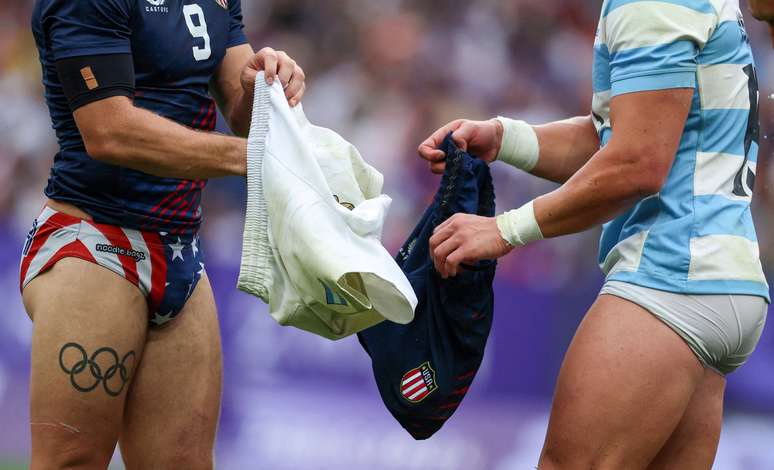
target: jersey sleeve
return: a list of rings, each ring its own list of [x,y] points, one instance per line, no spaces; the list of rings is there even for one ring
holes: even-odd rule
[[[696,84],[697,58],[717,24],[717,14],[708,0],[665,0],[649,1],[627,0],[610,0],[606,6],[605,29],[605,40],[610,57],[611,96],[633,92],[677,88],[694,88]]]
[[[47,36],[51,53],[55,61],[77,56],[131,53],[131,29],[130,24],[131,6],[127,0],[53,0],[43,14],[42,22]]]
[[[227,47],[231,47],[247,43],[247,39],[244,33],[243,18],[241,7],[241,0],[229,0],[229,11],[230,15],[229,36]]]

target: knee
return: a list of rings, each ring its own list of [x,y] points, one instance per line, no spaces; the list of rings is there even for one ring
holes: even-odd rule
[[[568,452],[560,446],[546,444],[541,453],[538,470],[566,470],[583,468],[583,460],[580,453],[573,454]],[[590,468],[589,465],[584,468]]]
[[[575,437],[571,437],[564,433],[560,433],[555,429],[550,429],[547,435],[540,457],[539,470],[587,470],[592,467],[594,459],[594,453],[593,448],[588,446],[583,442]]]
[[[552,445],[546,444],[541,454],[538,470],[612,470],[646,468],[639,462],[634,462],[626,455],[602,448],[592,450],[588,449],[574,448],[570,446]]]
[[[31,470],[70,469],[83,470],[106,469],[113,455],[115,441],[108,439],[89,439],[75,428],[59,423],[32,423],[32,435]]]
[[[205,452],[193,449],[181,449],[180,451],[173,454],[164,462],[167,464],[159,468],[175,468],[197,470],[212,470],[214,467],[214,460],[212,452]]]
[[[85,446],[49,446],[45,449],[33,449],[30,468],[32,470],[102,470],[107,468],[112,457],[112,452],[104,452]]]
[[[177,469],[196,470],[210,470],[214,468],[213,452],[195,448],[190,448],[183,446],[175,446],[177,447],[167,449],[154,453],[145,453],[141,455],[124,454],[123,457],[125,466],[127,470],[139,470],[151,468]]]

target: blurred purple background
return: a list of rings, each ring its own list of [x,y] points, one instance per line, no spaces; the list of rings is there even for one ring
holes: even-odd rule
[[[206,220],[204,239],[208,272],[216,291],[224,339],[225,387],[217,459],[221,469],[521,469],[534,467],[542,443],[553,386],[564,352],[579,321],[600,287],[601,276],[595,263],[598,231],[536,244],[513,254],[500,264],[497,281],[495,322],[483,368],[463,406],[441,432],[428,442],[413,442],[383,408],[371,375],[369,361],[353,337],[336,343],[276,325],[260,301],[235,290],[241,243],[244,191],[241,180],[213,181],[205,192]],[[538,122],[590,112],[592,44],[601,0],[434,1],[368,0],[242,0],[247,30],[254,47],[270,46],[288,51],[305,69],[309,80],[304,107],[313,123],[333,128],[358,146],[365,158],[385,174],[387,193],[394,198],[384,242],[393,253],[414,225],[439,182],[416,156],[417,143],[438,126],[457,117],[484,118],[502,114]],[[54,135],[41,97],[40,72],[28,24],[32,0],[1,0],[0,5],[0,219],[0,453],[0,469],[23,468],[29,446],[27,389],[31,324],[23,310],[18,292],[18,260],[25,234],[43,202],[42,190],[55,149]],[[726,419],[716,469],[774,469],[774,334],[770,325],[750,363],[729,378]],[[763,133],[755,209],[765,267],[770,278],[774,275],[774,181],[771,138],[774,133],[774,56],[763,26],[747,17],[760,73]],[[506,210],[551,189],[553,185],[495,164],[498,210]]]

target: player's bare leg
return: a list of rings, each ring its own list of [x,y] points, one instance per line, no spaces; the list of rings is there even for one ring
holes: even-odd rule
[[[65,258],[36,278],[24,289],[23,298],[28,312],[33,320],[32,367],[30,389],[32,450],[31,469],[105,469],[110,461],[121,427],[124,405],[131,379],[142,353],[148,322],[146,300],[134,285],[117,275],[97,265],[76,258]]]
[[[209,469],[213,467],[213,451],[220,404],[222,369],[220,337],[215,304],[209,281],[205,274],[178,317],[167,326],[149,331],[143,359],[139,366],[127,400],[124,430],[120,439],[122,455],[129,470],[145,470],[183,468],[188,470]]]
[[[686,343],[666,325],[638,305],[611,295],[601,295],[589,311],[578,330],[566,355],[559,377],[546,439],[539,466],[541,470],[570,469],[646,469],[677,427],[704,375],[704,369]]]
[[[725,378],[713,370],[707,369],[701,382],[697,388],[681,421],[664,446],[648,468],[652,470],[705,469],[711,468],[714,461],[721,432],[723,408],[723,396],[726,382]]]

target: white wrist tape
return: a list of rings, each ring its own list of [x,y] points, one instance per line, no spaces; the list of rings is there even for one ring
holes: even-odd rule
[[[534,241],[543,239],[543,235],[535,217],[534,206],[534,200],[519,208],[497,216],[496,221],[497,225],[504,240],[513,246],[522,246]]]
[[[496,159],[525,171],[530,172],[537,164],[539,157],[539,144],[536,132],[528,123],[499,116],[497,118],[503,126],[503,136],[501,146]]]

